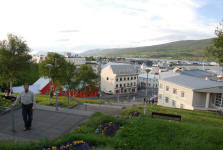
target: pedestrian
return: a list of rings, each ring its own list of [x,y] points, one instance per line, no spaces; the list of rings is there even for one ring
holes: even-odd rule
[[[24,84],[24,91],[20,93],[16,100],[12,105],[14,106],[20,102],[22,103],[22,115],[24,122],[24,127],[25,125],[24,131],[31,130],[33,115],[33,105],[37,104],[36,103],[34,93],[31,91],[29,91],[29,86],[26,82],[26,84]]]

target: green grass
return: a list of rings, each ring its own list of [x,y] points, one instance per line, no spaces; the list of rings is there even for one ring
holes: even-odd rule
[[[0,97],[0,106],[3,107],[9,107],[12,103],[12,101],[10,100],[4,99]]]
[[[101,113],[97,113],[90,118],[87,122],[83,123],[74,131],[56,139],[52,140],[44,140],[39,142],[33,143],[26,143],[7,141],[9,142],[0,143],[0,149],[2,150],[6,149],[11,150],[16,149],[20,150],[25,149],[30,150],[35,149],[35,145],[40,145],[40,146],[52,144],[54,145],[63,143],[72,139],[76,138],[85,140],[93,143],[95,147],[91,149],[98,150],[106,149],[110,150],[114,149],[127,150],[143,150],[147,149],[154,150],[214,150],[223,149],[223,116],[219,116],[216,112],[200,111],[192,111],[179,109],[167,108],[154,105],[154,106],[148,108],[147,114],[140,117],[127,120],[121,119],[117,119],[113,116],[107,115]],[[99,135],[94,133],[96,128],[105,120],[116,121],[120,122],[121,126],[117,133],[114,137],[107,137],[103,135]],[[156,119],[151,118],[151,112],[153,111],[173,114],[177,114],[182,116],[182,120],[181,122]],[[137,106],[124,110],[121,114],[122,116],[126,116],[132,111],[139,111],[142,115],[143,111],[143,105]]]
[[[105,101],[103,100],[94,99],[80,98],[76,98],[70,97],[70,101],[69,104],[70,102],[69,106],[73,106],[74,105],[78,103],[78,102],[87,103],[97,104],[99,103],[100,101],[100,103]],[[37,104],[42,105],[50,106],[49,103],[49,96],[45,95],[35,95],[36,101]],[[60,107],[66,107],[68,106],[67,103],[67,97],[65,96],[61,96],[63,97],[58,97],[58,102],[62,103],[63,105]],[[54,105],[55,107],[56,100],[56,96],[53,96],[51,99],[51,105]]]

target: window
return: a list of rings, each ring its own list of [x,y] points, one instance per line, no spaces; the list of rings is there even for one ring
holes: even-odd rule
[[[127,83],[127,86],[129,86],[129,83]]]
[[[118,78],[116,78],[116,81],[118,81]]]
[[[134,82],[134,86],[136,86],[136,82]]]
[[[169,86],[166,86],[166,91],[169,91]]]
[[[159,97],[157,98],[162,99],[162,94],[159,94]]]
[[[126,85],[127,84],[124,84],[124,88]]]
[[[181,92],[181,97],[184,97],[185,94],[183,93],[185,92]]]
[[[131,77],[131,80],[133,80],[133,77]]]
[[[173,90],[173,94],[177,94],[177,89],[174,88]]]
[[[136,77],[133,78],[136,79]]]
[[[122,81],[122,78],[120,78],[120,81]]]
[[[118,88],[118,84],[116,84],[116,88]]]
[[[122,87],[122,84],[120,84],[120,87]]]
[[[126,80],[125,76],[124,79],[125,80]]]
[[[132,92],[135,92],[135,89],[132,89]]]
[[[109,77],[107,77],[107,80],[109,80]]]
[[[169,98],[167,97],[165,97],[165,103],[169,103]]]
[[[176,106],[176,101],[172,100],[172,106],[176,107],[174,106]]]
[[[132,81],[130,85],[132,86]]]
[[[161,82],[159,87],[162,89],[163,88],[163,84],[162,86]]]
[[[127,91],[125,88],[124,92],[126,93]]]
[[[129,80],[129,77],[126,79]]]

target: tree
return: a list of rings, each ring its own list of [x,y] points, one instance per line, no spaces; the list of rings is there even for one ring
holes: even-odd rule
[[[46,59],[42,62],[39,65],[39,70],[40,76],[49,77],[52,81],[54,83],[63,83],[64,81],[64,73],[66,69],[66,61],[62,55],[56,53],[50,52],[49,54],[48,52]],[[49,66],[50,64],[50,68]]]
[[[83,86],[85,89],[85,94],[86,92],[86,86],[88,85],[92,85],[94,87],[96,84],[98,76],[95,74],[91,66],[89,65],[84,64],[83,66],[82,64],[78,70],[78,73],[76,79],[78,81],[83,84]]]
[[[64,73],[66,70],[66,62],[63,56],[59,54],[50,52],[52,53],[48,53],[46,59],[42,62],[39,65],[39,70],[40,76],[49,77],[53,83],[57,83],[55,84],[60,85],[64,83]],[[51,95],[53,91],[50,91],[49,94],[49,104],[51,104]],[[59,86],[56,88],[60,88]]]
[[[77,80],[75,80],[75,76],[77,72],[76,69],[76,68],[72,63],[68,62],[66,62],[65,71],[63,74],[64,76],[63,84],[64,84],[68,92],[67,97],[67,102],[69,106],[70,97],[69,94],[72,89],[76,89],[79,84],[79,81]]]
[[[29,55],[30,50],[25,41],[21,40],[23,39],[13,34],[9,34],[7,40],[0,41],[0,79],[2,82],[9,83],[11,92],[13,84],[14,81],[22,78],[24,74],[28,72],[30,68],[31,60],[31,55]]]
[[[223,62],[223,20],[217,28],[216,27],[215,34],[217,37],[213,39],[213,44],[210,48],[209,46],[207,50],[207,55],[214,57],[218,62],[222,64]]]

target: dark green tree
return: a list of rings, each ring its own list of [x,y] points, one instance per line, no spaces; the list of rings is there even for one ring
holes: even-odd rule
[[[223,20],[217,28],[216,27],[215,34],[217,37],[213,39],[213,44],[210,48],[209,46],[207,50],[207,55],[214,57],[221,65],[223,62]]]
[[[39,70],[40,76],[49,77],[53,83],[56,83],[58,85],[62,85],[64,82],[64,73],[66,70],[66,62],[63,56],[59,54],[50,52],[49,54],[48,52],[46,59],[42,62],[39,65]],[[51,104],[51,96],[53,95],[53,91],[50,91],[53,89],[50,89],[49,96],[49,104]],[[61,87],[59,86],[56,88],[58,89]]]
[[[66,69],[66,61],[62,55],[56,53],[50,52],[49,54],[48,52],[46,59],[42,62],[39,65],[39,70],[40,76],[48,77],[53,81],[51,82],[56,83],[60,84],[64,82],[64,73]]]
[[[82,84],[85,90],[85,94],[86,92],[86,86],[89,85],[93,86],[94,88],[96,85],[98,76],[95,74],[91,66],[89,65],[84,64],[83,66],[82,64],[78,70],[78,73],[76,77],[76,80]]]
[[[0,81],[9,84],[10,89],[12,89],[13,83],[17,80],[21,79],[23,76],[25,74],[29,73],[31,61],[31,55],[29,55],[30,50],[25,41],[21,40],[23,39],[13,34],[9,34],[7,40],[0,41]]]
[[[76,67],[74,66],[75,65],[69,62],[66,62],[65,71],[63,74],[63,83],[62,83],[65,87],[68,92],[68,95],[66,91],[67,97],[67,101],[69,107],[69,105],[70,98],[69,94],[72,89],[77,89],[78,85],[79,85],[79,81],[75,79],[77,72]]]

